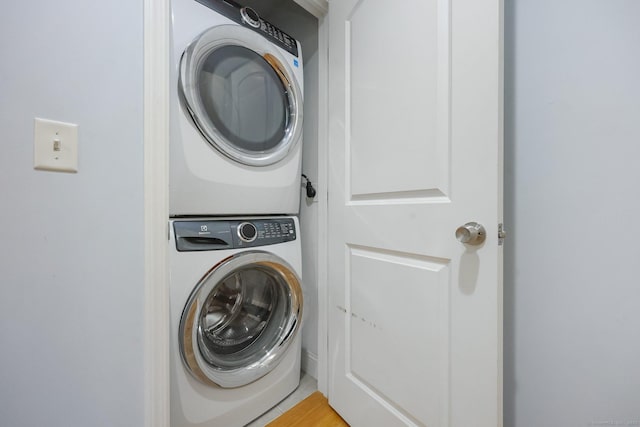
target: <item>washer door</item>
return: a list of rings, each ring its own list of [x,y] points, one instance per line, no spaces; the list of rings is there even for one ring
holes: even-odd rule
[[[263,376],[275,368],[285,353],[300,327],[302,312],[302,293],[299,277],[285,261],[271,253],[260,251],[247,251],[228,258],[212,268],[199,282],[190,296],[183,312],[179,328],[181,355],[188,370],[197,378],[207,384],[214,384],[227,388],[246,385]]]
[[[254,31],[235,25],[221,25],[205,31],[185,50],[180,63],[180,88],[188,110],[198,128],[206,140],[221,153],[242,164],[253,166],[264,166],[273,164],[284,158],[300,139],[302,127],[302,98],[300,89],[286,61],[275,46]]]

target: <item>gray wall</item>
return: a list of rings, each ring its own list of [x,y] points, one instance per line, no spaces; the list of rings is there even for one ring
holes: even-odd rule
[[[103,2],[72,0],[48,1],[4,2],[0,19],[0,122],[2,133],[0,170],[0,426],[143,426],[143,409],[143,105],[143,2],[119,0]],[[33,124],[34,116],[79,124],[79,173],[67,174],[33,170]]]
[[[638,0],[506,0],[506,59],[505,148],[506,220],[510,233],[505,249],[505,427],[628,425],[640,422],[640,280],[638,276],[640,229],[637,224],[640,213],[640,4]]]

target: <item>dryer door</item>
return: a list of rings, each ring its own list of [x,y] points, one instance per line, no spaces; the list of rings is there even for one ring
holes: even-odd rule
[[[261,251],[246,251],[226,259],[211,269],[199,282],[190,296],[183,312],[179,329],[181,355],[186,366],[195,377],[207,384],[213,383],[226,388],[246,385],[263,376],[275,368],[285,353],[300,327],[302,311],[302,293],[299,277],[285,261],[273,254]]]
[[[201,34],[184,52],[180,65],[180,87],[186,106],[196,125],[206,140],[219,151],[228,157],[243,164],[253,166],[264,166],[279,162],[299,142],[302,129],[302,97],[300,88],[289,67],[279,50],[262,36],[248,29],[233,25],[222,25],[210,29]]]

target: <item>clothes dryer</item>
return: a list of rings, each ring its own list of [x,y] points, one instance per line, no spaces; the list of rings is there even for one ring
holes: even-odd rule
[[[295,214],[299,213],[303,104],[303,66],[300,42],[260,17],[257,13],[230,0],[172,0],[170,143],[170,213],[171,217],[184,216],[275,214]]]
[[[170,221],[170,262],[171,374],[171,427],[241,427],[276,405],[298,386],[300,377],[301,338],[300,333],[303,305],[301,282],[301,254],[297,217],[274,217],[276,218],[219,219],[205,218]]]

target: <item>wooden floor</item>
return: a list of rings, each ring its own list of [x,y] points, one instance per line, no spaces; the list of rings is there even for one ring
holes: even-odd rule
[[[349,427],[347,423],[330,407],[327,400],[320,392],[316,391],[308,397],[289,410],[272,422],[266,425],[268,427]]]

